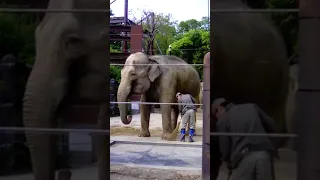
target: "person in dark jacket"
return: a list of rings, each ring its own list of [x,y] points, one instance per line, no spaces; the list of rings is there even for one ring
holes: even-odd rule
[[[265,136],[219,136],[219,146],[223,161],[226,162],[230,171],[230,180],[274,180],[273,157],[274,152],[276,151],[269,137]],[[212,111],[218,119],[217,126],[217,132],[234,133],[275,133],[275,121],[270,117],[255,104],[251,104],[251,103],[235,105],[233,103],[229,102],[223,98],[215,99],[215,101],[212,106]]]
[[[193,138],[194,134],[195,122],[195,113],[196,109],[197,109],[195,105],[196,101],[190,94],[181,94],[179,91],[176,95],[179,104],[180,103],[184,103],[184,105],[179,105],[179,111],[181,114],[181,120],[182,118],[181,127],[181,136],[180,141],[184,142],[185,140],[185,129],[187,125],[188,121],[190,126],[189,133],[189,142],[194,142]]]

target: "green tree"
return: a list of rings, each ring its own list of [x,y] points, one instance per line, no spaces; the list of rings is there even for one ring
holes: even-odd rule
[[[161,13],[162,14],[157,14],[155,18],[155,22],[157,22],[157,29],[158,31],[156,35],[155,40],[158,44],[159,45],[159,50],[158,48],[157,47],[155,53],[158,54],[160,54],[160,48],[163,55],[165,52],[165,51],[169,46],[175,40],[175,36],[177,35],[176,29],[175,25],[176,27],[177,22],[172,20],[172,16],[171,14],[165,15]]]
[[[200,22],[195,19],[191,19],[186,21],[181,21],[178,26],[178,33],[182,34],[187,32],[191,30],[196,30],[200,28],[201,26],[201,22]]]
[[[298,13],[274,13],[270,15],[273,22],[279,29],[279,30],[283,37],[286,44],[288,56],[292,56],[293,54],[297,52],[297,44],[298,38],[297,40],[298,35],[298,31],[299,17]],[[297,1],[295,0],[267,0],[266,3],[267,4],[267,8],[273,9],[274,8],[297,8]]]
[[[171,44],[171,54],[180,57],[185,60],[188,64],[202,64],[203,62],[203,58],[206,53],[210,51],[210,35],[209,31],[201,30],[189,30],[187,33],[183,34],[182,38],[176,41]],[[201,66],[195,66],[202,80],[203,72],[203,67]],[[167,54],[169,50],[170,49],[167,49]]]
[[[283,37],[284,40],[287,48],[287,52],[289,57],[296,53],[297,51],[296,47],[297,47],[298,25],[299,22],[298,13],[273,13],[267,16],[270,18],[275,26],[279,29],[279,31]],[[297,0],[243,0],[244,3],[253,8],[263,8],[272,9],[283,8],[281,9],[290,8],[297,8],[298,2],[297,4]]]
[[[183,34],[186,33],[191,30],[205,30],[209,31],[210,27],[209,18],[207,17],[202,17],[201,21],[197,21],[196,19],[192,19],[184,21],[181,21],[178,25],[177,30],[179,34]]]
[[[177,30],[176,32],[177,21],[174,21],[171,14],[155,13],[154,14],[154,20],[155,24],[156,34],[154,41],[155,42],[154,46],[154,50],[155,54],[165,54],[166,50],[170,44],[176,40]],[[142,24],[144,29],[146,30],[150,30],[150,23],[152,22],[147,22],[145,18],[149,15],[151,11],[146,10],[142,10],[143,14],[142,17],[135,17],[134,15],[135,13],[132,9],[129,13],[134,16],[132,19],[131,20],[136,23],[138,24]],[[146,48],[147,41],[145,39],[144,43]],[[142,22],[140,21],[143,20]]]

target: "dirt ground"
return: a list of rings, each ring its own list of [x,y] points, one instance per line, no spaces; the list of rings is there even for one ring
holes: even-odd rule
[[[112,120],[110,123],[111,130],[110,135],[113,136],[135,136],[139,133],[140,129],[140,117],[137,117],[139,122],[135,121],[135,123],[132,123],[128,125],[124,125],[120,123],[120,120]],[[150,121],[150,125],[149,129],[152,136],[161,137],[162,133],[162,124],[161,115],[159,110],[155,110],[155,113],[152,113],[152,116]],[[202,118],[203,120],[202,113],[202,109],[198,109],[198,111],[196,114],[197,123],[196,124],[196,129],[197,135],[202,135]],[[180,120],[180,115],[179,118]],[[114,117],[117,118],[119,117]]]
[[[165,180],[201,180],[201,170],[193,170],[165,169],[159,169],[144,167],[134,167],[132,166],[129,168],[125,166],[119,165],[112,165],[110,168],[111,177],[109,178],[112,180]]]
[[[140,130],[139,128],[131,127],[112,127],[111,130],[110,135],[113,136],[132,136],[130,135],[134,136],[138,134]],[[158,136],[160,137],[162,133],[162,128],[156,128],[154,129],[150,129],[150,134],[151,132],[152,136]]]
[[[135,136],[139,133],[140,129],[141,128],[129,127],[112,127],[111,130],[110,135],[113,136]],[[156,128],[154,129],[150,129],[150,134],[151,132],[152,136],[159,137],[161,137],[162,133],[162,128]],[[197,133],[198,132],[202,131],[202,128],[196,128]]]

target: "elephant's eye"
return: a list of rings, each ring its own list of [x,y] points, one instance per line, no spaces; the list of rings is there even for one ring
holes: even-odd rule
[[[135,80],[137,77],[136,73],[134,72],[130,72],[129,76],[131,80]]]
[[[136,76],[136,73],[134,72],[130,72],[130,76]]]

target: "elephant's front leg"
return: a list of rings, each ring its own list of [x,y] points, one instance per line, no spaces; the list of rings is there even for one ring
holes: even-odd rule
[[[165,140],[170,140],[171,134],[173,130],[171,123],[171,105],[163,104],[161,104],[161,108],[162,120],[163,132],[162,139]]]
[[[141,121],[141,129],[138,135],[140,137],[150,137],[149,125],[150,119],[150,109],[151,109],[150,105],[142,104],[140,104]],[[147,102],[147,100],[146,95],[142,95],[141,100],[141,102]]]

